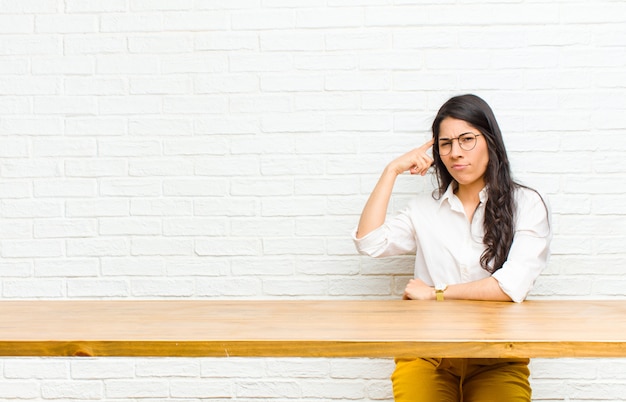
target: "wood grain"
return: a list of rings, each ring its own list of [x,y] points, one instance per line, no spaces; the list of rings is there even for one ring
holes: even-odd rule
[[[353,357],[626,357],[626,301],[528,301],[521,304],[509,303],[461,301],[430,302],[385,300],[369,301],[143,301],[0,301],[0,356],[199,356]]]

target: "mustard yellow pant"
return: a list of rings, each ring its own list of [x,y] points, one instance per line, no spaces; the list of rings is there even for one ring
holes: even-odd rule
[[[421,358],[419,359],[396,359],[396,368],[391,377],[393,386],[394,397],[396,402],[514,402],[531,402],[531,389],[529,383],[528,359],[445,359]]]

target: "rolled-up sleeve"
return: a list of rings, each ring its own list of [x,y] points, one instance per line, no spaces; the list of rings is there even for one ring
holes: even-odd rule
[[[352,231],[352,238],[358,252],[361,254],[373,257],[381,257],[413,253],[416,251],[415,231],[411,222],[409,209],[407,208],[392,218],[387,219],[385,223],[376,229],[361,238],[356,238],[357,228]]]
[[[492,275],[498,281],[502,290],[515,302],[520,302],[524,301],[532,288],[537,278],[547,265],[550,255],[550,244],[552,236],[549,207],[546,201],[534,191],[526,189],[520,189],[517,194],[517,203],[516,226],[513,242],[507,260],[501,268]]]

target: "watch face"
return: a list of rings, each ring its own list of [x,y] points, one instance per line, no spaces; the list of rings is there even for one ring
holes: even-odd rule
[[[447,285],[443,284],[439,284],[435,285],[435,290],[438,291],[445,291],[447,287]]]

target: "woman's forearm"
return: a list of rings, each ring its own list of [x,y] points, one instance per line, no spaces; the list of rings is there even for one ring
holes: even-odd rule
[[[369,198],[362,212],[356,234],[357,238],[361,238],[382,225],[385,221],[389,202],[397,175],[394,170],[387,167],[383,172]]]
[[[491,276],[487,278],[467,283],[452,285],[448,286],[444,294],[445,299],[479,300],[490,301],[513,301],[501,288],[497,280]]]
[[[487,278],[462,284],[449,285],[444,292],[444,300],[471,300],[494,301],[513,301],[501,288],[497,280],[491,276]],[[425,300],[436,300],[436,291],[434,287],[428,285],[419,279],[411,279],[407,285],[403,297],[404,299]]]

